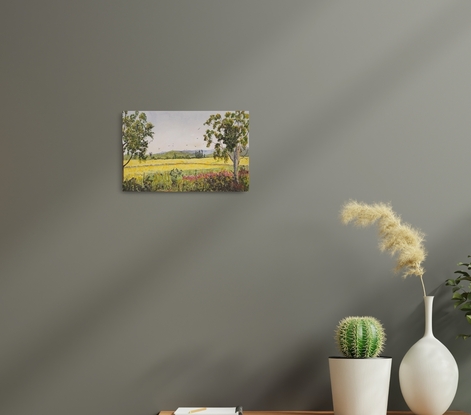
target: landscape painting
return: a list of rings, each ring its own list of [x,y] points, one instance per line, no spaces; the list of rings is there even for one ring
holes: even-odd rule
[[[122,191],[139,192],[245,192],[249,190],[249,111],[124,111],[122,115],[122,149],[123,153],[122,172]]]

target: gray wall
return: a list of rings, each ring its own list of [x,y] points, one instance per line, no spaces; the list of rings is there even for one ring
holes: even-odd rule
[[[245,409],[331,410],[327,356],[337,354],[332,336],[338,320],[347,315],[374,315],[383,321],[389,338],[385,353],[394,358],[389,409],[406,409],[398,384],[398,366],[404,354],[423,333],[423,305],[420,283],[415,277],[404,280],[392,273],[395,261],[378,250],[376,231],[343,226],[338,216],[342,204],[351,198],[369,202],[390,202],[403,219],[427,234],[426,288],[435,298],[434,333],[455,355],[462,376],[452,408],[470,411],[471,345],[454,337],[467,328],[462,315],[453,309],[444,281],[471,252],[469,170],[471,119],[471,3],[466,1],[181,1],[165,1],[4,1],[0,7],[1,128],[0,373],[0,414],[145,415],[188,405],[222,406],[243,405]],[[251,113],[251,190],[245,194],[131,194],[121,192],[120,114],[123,109],[158,110],[246,109]]]

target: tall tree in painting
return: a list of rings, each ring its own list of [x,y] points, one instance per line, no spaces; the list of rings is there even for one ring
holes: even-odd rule
[[[140,160],[146,160],[146,153],[150,140],[152,140],[154,132],[153,131],[154,125],[147,121],[147,117],[145,113],[137,111],[128,114],[128,110],[123,112],[122,127],[122,138],[123,160],[123,172],[125,166],[130,162],[132,158],[137,158]]]
[[[204,124],[210,127],[206,132],[203,138],[207,143],[207,148],[215,141],[215,146],[213,155],[215,159],[231,160],[233,165],[234,181],[238,183],[238,174],[240,159],[243,152],[248,148],[249,130],[249,113],[245,111],[234,111],[232,112],[226,112],[224,118],[219,113],[210,115],[208,120]]]

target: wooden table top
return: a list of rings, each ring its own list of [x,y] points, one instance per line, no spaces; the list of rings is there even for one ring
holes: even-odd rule
[[[334,411],[245,411],[244,409],[243,414],[246,415],[298,415],[334,415]],[[387,415],[415,415],[410,411],[387,411]],[[448,411],[443,415],[471,415],[465,412],[461,411]],[[172,415],[174,411],[160,411],[158,415]]]

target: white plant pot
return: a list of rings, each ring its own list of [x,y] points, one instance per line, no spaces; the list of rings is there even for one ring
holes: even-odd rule
[[[337,415],[386,415],[388,400],[392,358],[388,357],[364,358],[329,357],[329,364],[334,414]]]
[[[451,404],[457,391],[459,373],[455,359],[446,347],[434,337],[432,330],[432,318],[433,296],[424,296],[425,306],[425,335],[411,347],[402,360],[399,370],[399,377],[401,392],[410,410],[419,415],[443,415]]]

